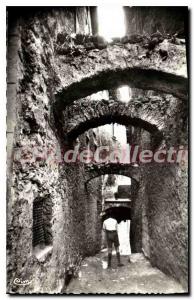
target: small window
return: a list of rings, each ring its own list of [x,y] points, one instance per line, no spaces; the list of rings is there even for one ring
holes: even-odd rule
[[[35,247],[38,245],[43,245],[45,244],[44,231],[43,214],[43,200],[38,200],[40,201],[35,201],[33,207],[33,247]]]
[[[50,199],[44,199],[46,198],[40,199],[41,198],[34,200],[33,207],[33,248],[36,250],[40,250],[52,244],[52,233],[51,228],[52,208],[52,203]]]

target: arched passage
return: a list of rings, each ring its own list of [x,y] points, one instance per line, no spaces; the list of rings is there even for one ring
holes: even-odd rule
[[[130,165],[132,164],[112,163],[104,163],[102,164],[96,164],[86,165],[85,170],[85,181],[86,183],[93,179],[102,175],[109,174],[121,175],[126,176],[133,179],[137,182],[139,182],[140,178],[140,171],[138,165],[137,167]]]
[[[74,100],[104,88],[115,87],[119,84],[129,84],[146,89],[153,88],[158,91],[171,92],[183,99],[185,94],[185,76],[178,70],[182,65],[185,69],[185,60],[184,45],[177,45],[169,44],[165,59],[162,58],[160,45],[156,45],[156,50],[150,52],[139,43],[131,43],[115,45],[109,45],[103,49],[96,49],[83,52],[77,47],[77,54],[59,55],[55,47],[59,31],[65,34],[71,34],[77,26],[78,19],[83,23],[81,33],[85,32],[84,24],[89,21],[88,14],[88,8],[85,8],[87,17],[78,17],[79,8],[57,10],[53,8],[40,12],[33,12],[32,16],[19,12],[17,26],[11,16],[10,22],[14,24],[11,36],[11,45],[9,53],[9,60],[13,68],[8,71],[9,95],[10,103],[17,99],[16,104],[10,106],[8,111],[10,118],[8,133],[11,138],[10,153],[9,157],[11,169],[8,187],[9,191],[8,250],[8,292],[53,293],[64,293],[66,276],[66,270],[72,271],[72,261],[76,271],[78,266],[77,259],[82,254],[81,260],[86,252],[85,246],[90,240],[94,246],[93,231],[97,232],[93,224],[98,221],[96,217],[98,210],[93,204],[94,195],[93,190],[97,193],[95,183],[91,186],[90,203],[84,189],[84,169],[82,165],[75,164],[67,173],[58,162],[58,154],[54,166],[50,164],[50,160],[45,162],[41,158],[34,162],[27,162],[21,166],[21,157],[12,156],[15,145],[20,150],[24,147],[38,149],[40,144],[40,153],[52,149],[54,153],[60,151],[60,143],[55,135],[56,129],[50,113],[54,99],[54,94],[59,95],[58,101],[62,100],[61,111],[67,103],[71,104]],[[151,258],[162,270],[166,268],[174,276],[187,279],[186,261],[187,257],[184,253],[187,249],[186,243],[187,233],[186,220],[180,220],[179,216],[187,217],[187,204],[186,200],[187,174],[176,166],[176,170],[169,168],[169,172],[158,171],[157,165],[145,173],[141,200],[148,196],[150,200],[147,209],[152,253]],[[33,201],[37,196],[37,192],[45,198],[51,197],[51,205],[53,210],[52,221],[53,246],[52,251],[43,257],[39,263],[32,255],[32,223]],[[14,276],[21,274],[21,269],[23,274],[29,274],[31,269],[37,276],[33,278],[31,285],[24,287],[13,286]],[[57,272],[49,272],[53,266],[57,266]],[[14,117],[18,107],[20,112]],[[177,122],[181,121],[177,113]],[[50,210],[45,213],[50,216]],[[36,206],[35,213],[39,211]]]
[[[176,45],[167,40],[158,44],[148,55],[148,51],[144,45],[143,41],[139,42],[131,42],[130,39],[127,43],[113,44],[106,45],[103,49],[94,49],[80,52],[79,55],[74,56],[65,54],[58,53],[56,59],[56,65],[60,70],[61,78],[61,82],[55,96],[55,108],[56,112],[63,110],[66,106],[71,104],[74,100],[83,98],[93,93],[103,90],[108,90],[124,85],[129,85],[140,89],[151,90],[171,94],[184,100],[187,96],[187,70],[185,58],[186,49],[184,45]],[[162,54],[165,50],[166,54],[165,61]],[[174,57],[176,57],[176,63],[174,63]],[[67,56],[69,63],[66,63]],[[81,47],[83,51],[84,43]]]
[[[97,102],[95,101],[86,101],[78,103],[68,108],[63,114],[63,132],[66,138],[69,142],[76,139],[78,136],[91,128],[95,128],[107,124],[114,123],[118,123],[122,125],[129,126],[129,125],[141,127],[151,133],[157,140],[157,142],[161,141],[163,135],[161,131],[164,125],[162,119],[156,117],[154,113],[149,111],[143,111],[139,112],[135,106],[136,105],[132,105],[108,100],[102,100]]]

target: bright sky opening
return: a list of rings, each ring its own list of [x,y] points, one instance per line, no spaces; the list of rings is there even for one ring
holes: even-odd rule
[[[125,27],[124,15],[124,11],[122,6],[98,6],[98,19],[99,35],[104,37],[109,43],[113,37],[120,37],[125,36],[126,32]]]
[[[120,94],[120,99],[122,102],[126,102],[126,103],[130,101],[131,97],[131,88],[130,90],[129,86],[123,86],[118,89],[118,90]]]
[[[121,37],[125,36],[126,32],[124,12],[124,10],[122,6],[109,6],[103,5],[105,6],[98,6],[98,30],[99,28],[98,34],[103,37],[109,42],[111,41],[113,37]],[[111,126],[114,126],[114,135],[121,144],[126,144],[126,127],[118,124],[114,124],[116,125],[111,125],[103,126],[105,130],[109,133],[113,131]],[[121,102],[129,102],[131,98],[131,89],[127,86],[123,86],[118,89],[120,96],[119,98]]]

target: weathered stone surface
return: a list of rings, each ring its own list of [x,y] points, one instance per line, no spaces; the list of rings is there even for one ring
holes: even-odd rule
[[[62,128],[64,137],[70,141],[77,138],[82,133],[90,128],[98,127],[99,126],[110,123],[118,123],[127,126],[131,125],[140,127],[148,131],[160,141],[163,136],[162,131],[165,125],[163,119],[158,116],[150,109],[144,109],[144,103],[154,101],[154,98],[150,97],[144,98],[135,99],[131,99],[127,104],[119,102],[103,100],[99,101],[83,101],[77,102],[73,105],[66,109],[63,113],[63,128]]]
[[[185,288],[188,288],[188,231],[187,202],[188,195],[186,190],[180,196],[180,192],[183,188],[181,181],[184,181],[184,186],[187,185],[187,166],[180,166],[172,164],[166,165],[149,166],[144,170],[145,186],[145,193],[147,200],[146,209],[146,213],[148,221],[148,226],[150,250],[150,258],[153,265],[157,266],[167,273],[179,279]]]
[[[97,92],[101,90],[107,90],[117,86],[127,84],[133,87],[145,89],[152,89],[160,92],[169,93],[183,99],[187,98],[187,73],[185,53],[185,45],[175,45],[166,39],[163,42],[158,44],[148,55],[148,51],[145,46],[140,43],[133,44],[129,43],[122,45],[108,45],[106,49],[101,50],[97,49],[82,53],[78,56],[66,56],[56,55],[56,59],[57,69],[60,74],[61,86],[56,94],[57,105],[55,109],[64,107],[77,99],[85,97],[90,94]],[[164,49],[168,54],[165,59],[163,55]]]
[[[8,203],[7,244],[7,292],[12,293],[50,293],[61,292],[66,285],[68,276],[72,277],[76,272],[81,260],[85,255],[94,253],[99,249],[101,234],[98,219],[101,201],[99,192],[100,180],[96,179],[90,193],[86,192],[82,174],[84,173],[83,166],[77,165],[69,171],[67,166],[62,165],[61,148],[60,141],[55,133],[56,128],[53,122],[52,111],[53,92],[59,81],[55,69],[53,50],[54,37],[50,33],[50,27],[53,35],[57,32],[61,21],[67,32],[71,33],[74,27],[74,13],[71,9],[63,12],[67,18],[61,18],[61,14],[56,12],[44,13],[38,16],[32,12],[19,18],[18,43],[15,43],[14,35],[15,54],[20,53],[17,59],[18,71],[15,79],[15,63],[12,65],[12,60],[8,61],[9,67],[9,74],[13,73],[17,88],[14,92],[14,101],[12,101],[12,94],[8,93],[8,103],[12,102],[11,111],[8,117],[14,121],[13,127],[8,119],[9,128],[13,131],[13,138],[9,142],[14,151],[10,150],[8,158],[9,167],[8,188],[7,199]],[[44,227],[51,250],[40,259],[36,256],[32,245],[33,237],[33,203],[38,198],[44,199]],[[31,285],[19,286],[14,284],[15,277],[31,281]],[[13,110],[16,116],[12,117]]]
[[[9,143],[10,149],[8,158],[9,172],[8,185],[8,228],[7,248],[8,258],[7,263],[8,285],[7,291],[11,293],[46,293],[64,292],[69,279],[76,272],[82,258],[86,255],[91,255],[99,250],[101,227],[99,217],[101,209],[100,189],[101,181],[96,178],[85,185],[85,181],[108,172],[127,175],[137,180],[140,175],[138,169],[119,165],[93,166],[87,171],[81,163],[71,166],[62,164],[61,156],[63,141],[58,137],[56,128],[60,120],[53,116],[53,108],[61,111],[75,100],[104,89],[114,88],[123,84],[129,84],[138,88],[149,89],[175,95],[178,99],[166,95],[162,101],[157,97],[147,102],[145,96],[141,101],[133,99],[131,104],[137,109],[135,113],[139,115],[155,111],[155,126],[165,124],[164,135],[166,145],[182,143],[187,146],[187,106],[183,104],[186,98],[187,91],[185,46],[183,42],[166,39],[156,42],[155,37],[145,43],[141,37],[126,37],[122,41],[118,40],[108,45],[101,39],[97,38],[84,44],[85,31],[85,21],[80,23],[80,29],[76,32],[83,34],[76,42],[76,46],[70,50],[61,32],[66,32],[68,37],[75,32],[77,13],[82,21],[87,17],[78,10],[75,15],[74,9],[54,9],[41,11],[38,15],[36,10],[21,17],[17,32],[18,40],[12,43],[11,53],[19,53],[18,57],[9,58],[9,65],[14,64],[8,69],[9,80],[14,80],[14,104],[9,114],[15,118],[13,124],[8,123],[13,133]],[[141,171],[142,185],[138,193],[134,193],[132,211],[132,232],[134,249],[139,251],[143,248],[145,253],[150,257],[152,263],[174,276],[186,285],[187,277],[187,170],[178,166],[159,168],[155,165]],[[52,234],[52,249],[40,260],[36,257],[32,246],[33,210],[33,202],[38,197],[50,200],[44,212],[47,216],[46,227],[48,235]],[[24,287],[14,285],[13,282],[16,277],[32,280],[32,284]],[[64,53],[59,54],[59,43],[64,43]],[[80,136],[79,140],[83,147],[87,145]],[[11,94],[8,90],[8,97],[12,103]],[[15,68],[16,63],[18,70],[16,75]],[[169,107],[173,102],[173,110]],[[93,146],[97,147],[95,139]],[[108,105],[106,112],[110,111]]]
[[[187,243],[188,231],[188,219],[187,215],[188,203],[188,184],[187,163],[183,164],[160,164],[155,163],[146,165],[140,164],[141,180],[138,190],[132,180],[133,199],[131,211],[132,216],[131,225],[131,243],[132,251],[137,252],[142,251],[151,261],[155,265],[165,272],[177,278],[187,290],[188,274],[188,247]],[[170,96],[162,98],[153,96],[153,100],[144,104],[144,109],[151,109],[152,105],[155,112],[164,120],[165,128],[163,129],[164,139],[161,147],[176,147],[182,145],[187,152],[187,126],[183,126],[187,117],[187,104],[184,102],[180,103],[177,99]],[[132,142],[137,143],[144,149],[149,149],[149,139],[146,138],[145,132],[135,129],[134,130]],[[138,94],[143,93],[138,90]],[[178,251],[173,249],[179,249]]]
[[[148,115],[151,121],[156,119],[158,123],[158,128],[162,130],[163,134],[164,142],[168,147],[173,146],[187,145],[187,127],[188,105],[188,101],[181,101],[177,98],[169,94],[159,94],[153,91],[145,91],[137,89],[132,89],[132,98],[130,102],[130,106],[135,107],[135,111],[140,115]],[[145,144],[145,137],[142,139]],[[139,141],[141,141],[141,137],[139,137]]]
[[[134,179],[138,182],[140,178],[140,173],[139,168],[131,165],[132,164],[114,163],[104,163],[102,164],[87,164],[85,168],[86,172],[85,176],[85,180],[86,182],[96,177],[107,174],[116,174],[126,176]]]
[[[113,123],[119,123],[128,126],[136,127],[150,132],[153,146],[156,147],[160,145],[162,141],[168,146],[174,146],[187,145],[187,118],[188,106],[187,102],[178,99],[168,94],[159,94],[155,92],[132,89],[132,97],[128,103],[124,103],[117,101],[100,99],[97,101],[93,101],[86,99],[74,102],[75,103],[65,109],[62,114],[61,127],[63,138],[70,142],[76,139],[78,135],[91,128],[103,125],[108,122]],[[134,137],[129,143],[135,143]]]

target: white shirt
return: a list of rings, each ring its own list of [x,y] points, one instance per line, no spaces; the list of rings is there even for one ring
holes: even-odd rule
[[[116,220],[112,218],[110,218],[106,219],[103,223],[103,229],[106,230],[111,230],[109,231],[117,230],[117,227],[118,225]]]

